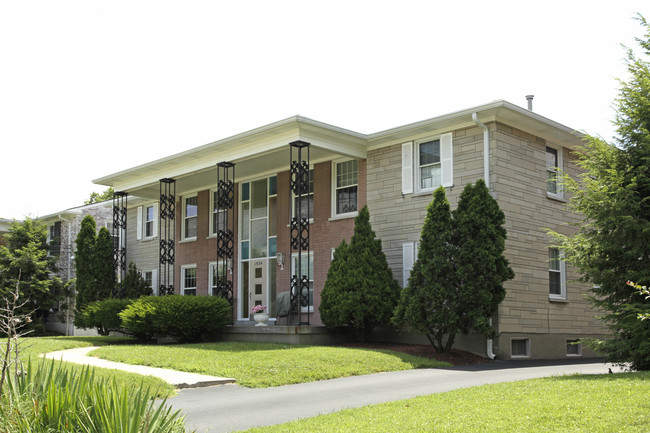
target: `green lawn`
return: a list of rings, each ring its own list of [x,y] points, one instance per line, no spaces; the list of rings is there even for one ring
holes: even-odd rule
[[[349,410],[274,426],[247,430],[249,432],[356,432],[456,432],[460,433],[477,432],[562,432],[604,433],[609,432],[650,432],[650,372],[607,375],[574,375],[482,386]]]
[[[419,368],[432,368],[449,366],[449,364],[396,352],[365,349],[318,346],[302,346],[260,343],[207,343],[203,344],[160,346],[105,346],[91,353],[101,358],[138,365],[144,365],[210,375],[234,378],[239,385],[249,387],[267,387],[390,371],[395,371]]]
[[[26,363],[29,359],[38,360],[38,355],[56,351],[80,347],[99,346],[107,344],[116,344],[128,342],[134,340],[130,339],[107,337],[27,337],[21,339],[20,350],[21,359]],[[115,370],[96,368],[95,376],[98,378],[109,377],[115,377],[119,384],[126,384],[129,388],[136,389],[141,383],[156,391],[156,397],[167,397],[175,395],[175,388],[171,385],[161,379],[151,376],[143,376],[138,374]],[[70,368],[80,371],[83,366],[77,364],[69,363]]]

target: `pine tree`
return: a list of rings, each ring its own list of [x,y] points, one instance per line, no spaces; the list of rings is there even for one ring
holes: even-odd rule
[[[76,239],[76,250],[74,259],[76,274],[76,289],[77,293],[76,300],[76,309],[79,313],[85,304],[97,300],[96,296],[95,279],[95,267],[94,263],[95,259],[96,237],[96,224],[94,219],[91,215],[87,215],[81,222],[81,227]]]
[[[429,204],[423,227],[416,261],[409,277],[407,288],[402,291],[393,322],[398,326],[408,324],[413,330],[424,334],[438,352],[448,352],[452,348],[456,334],[459,332],[459,323],[458,308],[460,303],[459,292],[457,287],[453,260],[455,249],[453,243],[452,216],[444,188],[440,187],[434,192],[433,201]]]
[[[116,282],[116,277],[114,264],[113,243],[113,239],[111,234],[107,228],[102,227],[99,231],[96,241],[94,256],[94,271],[95,285],[94,289],[95,295],[95,300],[102,300],[112,297]]]
[[[379,325],[388,324],[399,297],[399,285],[393,277],[382,249],[380,240],[375,238],[375,234],[370,225],[370,217],[368,209],[365,205],[356,218],[354,234],[348,246],[344,240],[335,252],[321,296],[320,313],[324,324],[329,327],[349,326],[359,341],[365,341],[373,329]]]
[[[27,302],[18,314],[30,314],[34,312],[34,317],[46,318],[49,310],[62,295],[63,284],[59,278],[50,274],[56,271],[55,258],[48,256],[47,235],[47,228],[39,222],[30,218],[26,218],[22,223],[14,221],[11,225],[7,238],[7,246],[0,246],[0,297],[5,297],[18,286],[20,297],[19,303]]]
[[[120,284],[120,292],[118,297],[129,299],[136,299],[142,296],[148,296],[152,294],[152,288],[147,286],[146,282],[134,262],[130,262],[125,278]]]
[[[630,77],[628,81],[620,81],[621,86],[615,106],[617,112],[614,123],[617,127],[616,147],[607,143],[599,137],[587,136],[578,156],[578,165],[585,171],[576,179],[563,176],[564,189],[570,193],[570,207],[582,216],[574,235],[566,236],[551,232],[568,261],[579,269],[582,275],[581,280],[592,285],[591,303],[602,312],[599,316],[610,330],[612,337],[600,342],[592,342],[595,348],[605,352],[610,362],[629,362],[633,369],[650,370],[650,320],[638,320],[638,314],[650,313],[650,301],[625,282],[629,280],[644,286],[650,285],[650,98],[650,27],[644,18],[639,16],[639,20],[645,31],[645,39],[637,39],[644,57],[637,57],[632,50],[628,50],[627,67]]]

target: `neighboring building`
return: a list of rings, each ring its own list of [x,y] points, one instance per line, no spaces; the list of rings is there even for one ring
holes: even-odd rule
[[[582,337],[600,337],[606,333],[583,295],[589,287],[574,281],[578,274],[561,260],[563,252],[550,248],[546,228],[567,234],[571,229],[567,223],[579,221],[566,206],[566,198],[555,178],[557,167],[574,176],[578,173],[572,151],[582,140],[573,130],[533,112],[501,100],[496,102],[372,134],[361,134],[297,116],[95,180],[98,184],[111,186],[125,197],[117,210],[126,212],[125,262],[134,262],[160,290],[189,295],[232,294],[236,326],[248,322],[252,304],[270,305],[271,316],[276,316],[278,296],[292,287],[290,324],[321,325],[318,307],[333,249],[344,239],[350,239],[358,209],[368,204],[373,228],[380,239],[395,277],[404,285],[414,261],[421,228],[434,188],[443,185],[453,209],[464,186],[483,177],[505,214],[507,232],[506,253],[516,277],[505,284],[508,294],[492,320],[501,335],[489,343],[483,336],[471,335],[459,339],[457,347],[485,354],[492,350],[501,358],[554,358],[583,355],[581,346],[570,344]],[[298,198],[290,188],[309,172],[308,182]],[[412,336],[395,334],[392,338],[414,341]],[[310,246],[300,255],[294,245],[306,245]],[[291,218],[303,215],[308,227]],[[585,348],[584,355],[594,355]]]
[[[64,210],[37,218],[48,227],[48,237],[47,241],[50,248],[50,255],[57,256],[56,266],[57,270],[56,274],[64,283],[75,278],[74,257],[76,246],[75,241],[81,226],[81,222],[85,216],[90,215],[95,219],[97,231],[102,227],[107,227],[112,233],[113,213],[112,201],[105,201]],[[74,300],[70,298],[63,301],[60,306],[67,306],[58,310],[56,314],[51,314],[48,319],[47,328],[68,335],[97,335],[94,331],[81,330],[73,327]]]
[[[8,233],[10,228],[13,221],[14,220],[0,218],[0,246],[7,246],[7,241],[4,235]]]

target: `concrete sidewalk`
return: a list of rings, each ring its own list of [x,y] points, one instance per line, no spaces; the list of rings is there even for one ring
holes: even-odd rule
[[[44,355],[45,358],[58,360],[110,369],[116,369],[139,374],[144,375],[154,376],[162,379],[178,388],[192,388],[234,383],[234,379],[183,372],[166,369],[128,364],[109,361],[86,355],[99,347],[82,347],[84,348],[71,349],[49,353]]]

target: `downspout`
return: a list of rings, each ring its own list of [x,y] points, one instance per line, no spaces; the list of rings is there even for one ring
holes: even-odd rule
[[[490,176],[489,168],[490,164],[489,155],[489,131],[486,125],[479,121],[477,113],[476,112],[472,114],[472,119],[483,131],[483,139],[484,161],[484,179],[488,190],[490,189],[490,185],[489,174]]]
[[[483,140],[484,162],[484,178],[486,186],[490,191],[490,173],[489,169],[490,165],[489,150],[489,131],[486,125],[481,122],[478,118],[477,112],[472,113],[472,119],[483,131]],[[496,356],[493,352],[493,341],[490,337],[487,341],[486,353],[489,359],[495,359]],[[492,320],[490,317],[490,327],[492,324]]]

